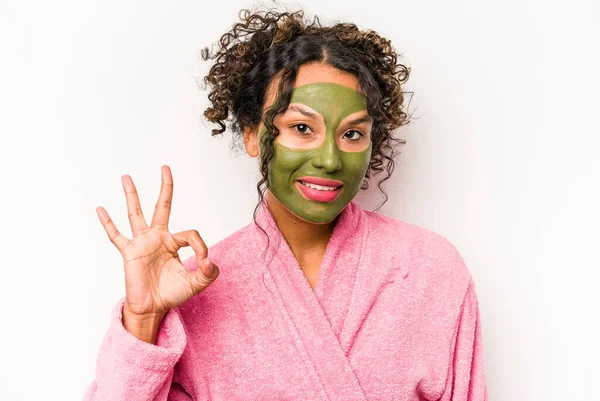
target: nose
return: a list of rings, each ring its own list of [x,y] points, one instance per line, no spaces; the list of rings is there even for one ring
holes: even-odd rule
[[[342,165],[340,155],[340,151],[334,138],[328,135],[324,144],[318,149],[315,155],[312,160],[313,166],[317,168],[322,168],[325,172],[330,173],[341,169]]]

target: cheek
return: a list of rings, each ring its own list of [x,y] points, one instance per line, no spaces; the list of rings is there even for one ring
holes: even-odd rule
[[[369,146],[369,148],[365,151],[364,160],[363,159],[365,174],[370,164],[372,152],[372,142]]]
[[[311,152],[303,151],[297,151],[288,149],[274,142],[273,169],[282,172],[286,172],[290,173],[296,170],[309,160],[311,156]]]
[[[354,175],[358,178],[362,179],[368,168],[370,162],[371,154],[371,146],[368,149],[362,152],[349,152],[344,155],[344,170],[347,170],[350,174]]]

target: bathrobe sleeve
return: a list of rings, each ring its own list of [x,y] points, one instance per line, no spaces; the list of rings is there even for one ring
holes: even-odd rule
[[[88,387],[84,396],[84,401],[178,401],[191,400],[180,385],[172,382],[174,367],[181,356],[186,345],[186,336],[179,310],[175,308],[169,311],[162,322],[157,338],[157,344],[151,344],[140,340],[126,330],[122,323],[122,314],[125,297],[123,297],[117,304],[113,310],[108,331],[103,339],[96,362],[95,379]]]
[[[473,278],[471,278],[465,297],[462,304],[453,343],[445,389],[440,401],[489,401],[485,379],[482,333],[478,303]]]

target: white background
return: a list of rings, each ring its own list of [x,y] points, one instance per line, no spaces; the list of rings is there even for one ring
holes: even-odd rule
[[[408,141],[385,188],[390,197],[381,212],[436,231],[455,243],[475,278],[482,318],[487,382],[491,401],[599,401],[598,382],[600,375],[600,268],[599,253],[600,197],[599,4],[595,1],[507,0],[357,2],[304,0],[300,5],[326,22],[348,20],[388,37],[413,70],[406,91],[415,91],[409,109],[417,119],[398,134]],[[95,359],[114,304],[125,293],[121,255],[108,240],[94,209],[103,205],[124,235],[131,237],[120,176],[129,173],[138,187],[145,215],[150,217],[160,189],[160,166],[167,163],[173,171],[175,190],[170,226],[173,232],[197,228],[209,246],[252,221],[258,177],[257,159],[229,154],[230,135],[218,140],[210,136],[211,125],[202,118],[207,93],[195,85],[209,66],[198,58],[202,47],[212,44],[236,21],[238,9],[253,5],[245,1],[0,1],[0,113],[1,221],[0,330],[0,400],[79,400],[94,377]],[[359,204],[371,210],[382,201],[375,190],[358,196]],[[191,248],[185,248],[181,257],[192,255]]]

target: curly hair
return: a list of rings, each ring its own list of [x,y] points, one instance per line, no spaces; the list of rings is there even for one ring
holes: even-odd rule
[[[257,185],[259,200],[254,212],[255,222],[257,212],[269,183],[268,166],[274,155],[273,141],[279,132],[272,121],[276,115],[285,111],[288,107],[294,82],[300,65],[312,62],[321,62],[355,75],[363,92],[367,98],[367,111],[373,119],[371,138],[373,146],[366,179],[385,170],[388,174],[378,182],[378,186],[385,199],[378,209],[389,199],[380,185],[392,175],[397,145],[404,145],[407,141],[393,137],[393,131],[409,122],[409,117],[404,110],[404,93],[401,86],[408,80],[410,68],[398,62],[398,55],[389,41],[372,30],[361,30],[354,24],[341,22],[331,26],[322,26],[317,16],[311,21],[305,18],[302,10],[292,12],[271,10],[253,12],[243,8],[239,15],[241,22],[235,23],[231,29],[220,37],[216,49],[210,50],[206,46],[200,53],[204,60],[215,60],[203,82],[212,87],[207,99],[212,103],[204,112],[204,116],[219,127],[212,130],[212,136],[222,135],[228,122],[236,140],[242,137],[244,127],[256,127],[262,120],[267,130],[261,139],[260,170],[262,178]],[[275,103],[263,114],[263,105],[269,85],[275,76],[281,77]],[[360,189],[369,189],[369,183],[365,179]]]

